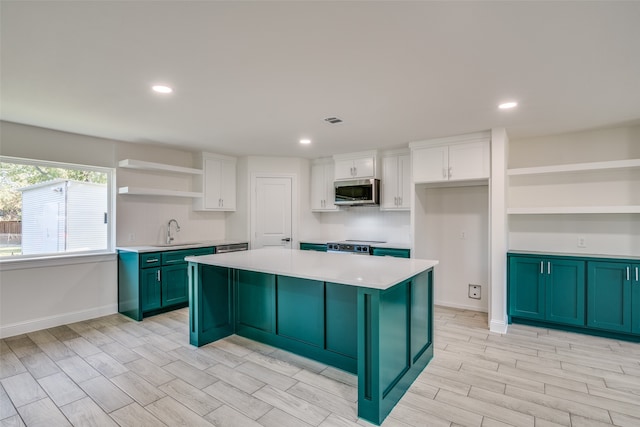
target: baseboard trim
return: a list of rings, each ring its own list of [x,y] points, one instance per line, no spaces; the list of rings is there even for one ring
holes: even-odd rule
[[[508,329],[508,325],[506,321],[491,320],[490,323],[490,332],[500,333],[501,334],[506,334]]]
[[[4,338],[49,328],[86,320],[117,313],[118,307],[117,303],[100,307],[52,316],[46,317],[0,326],[0,338]]]
[[[468,306],[466,305],[447,302],[439,301],[435,300],[437,301],[434,301],[434,305],[453,308],[473,311],[482,312],[487,312],[489,311],[485,308],[481,308],[473,306]]]

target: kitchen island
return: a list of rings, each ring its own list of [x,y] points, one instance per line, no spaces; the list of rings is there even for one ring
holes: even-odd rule
[[[230,335],[236,334],[284,349],[348,371],[358,375],[358,416],[376,424],[381,423],[433,356],[433,268],[438,261],[329,253],[283,249],[259,249],[235,253],[187,257],[189,277],[190,341],[192,345],[201,346]]]

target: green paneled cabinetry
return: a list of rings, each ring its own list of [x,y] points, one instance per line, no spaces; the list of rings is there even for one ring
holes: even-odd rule
[[[596,261],[588,263],[588,308],[587,325],[592,328],[627,333],[640,334],[640,263],[636,264],[620,262],[607,262]]]
[[[187,249],[145,253],[122,250],[119,251],[118,273],[118,311],[136,320],[140,320],[147,315],[186,306],[189,301],[188,287],[187,264],[184,258],[190,256],[213,254],[215,250],[214,247]]]
[[[304,242],[300,242],[300,250],[310,250],[323,252],[327,252],[327,245],[325,244],[311,243]]]
[[[509,260],[509,304],[511,316],[540,320],[544,320],[562,324],[581,326],[585,325],[585,262],[581,261],[543,257],[511,256]]]
[[[390,256],[402,258],[410,258],[410,249],[388,248],[372,247],[371,251],[371,255],[378,256]]]
[[[566,329],[601,335],[635,339],[640,336],[640,265],[637,261],[589,257],[585,256],[543,255],[520,253],[509,253],[508,258],[508,312],[510,321],[539,324],[546,326],[557,326]]]

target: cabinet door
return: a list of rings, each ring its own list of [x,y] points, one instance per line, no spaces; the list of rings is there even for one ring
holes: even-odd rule
[[[398,157],[384,157],[382,160],[382,170],[381,193],[382,191],[381,200],[381,209],[396,209],[398,206]]]
[[[222,162],[220,159],[206,158],[204,161],[204,203],[205,209],[217,209],[221,208],[221,186],[222,166]]]
[[[541,320],[545,319],[545,280],[544,271],[540,270],[544,268],[544,259],[535,257],[529,257],[511,256],[509,260],[508,291],[509,291],[509,316]]]
[[[173,265],[162,268],[162,307],[188,302],[189,298],[188,291],[188,285],[187,266],[186,262],[181,264]]]
[[[355,172],[354,178],[373,178],[375,175],[375,163],[373,157],[364,157],[364,158],[353,159],[354,172]]]
[[[622,332],[631,332],[631,269],[629,264],[610,262],[588,262],[587,294],[588,305],[587,316],[587,325],[594,328]],[[629,270],[629,277],[626,275]]]
[[[632,273],[632,300],[631,304],[632,318],[632,333],[640,335],[640,264],[636,264],[632,266],[631,275]]]
[[[346,160],[335,160],[335,180],[339,180],[352,179],[354,178],[354,169],[353,171],[354,165],[353,160],[350,159]]]
[[[334,165],[335,164],[332,163],[324,165],[324,172],[325,194],[324,211],[337,211],[338,207],[335,203],[334,171]]]
[[[585,261],[557,260],[552,261],[546,260],[543,265],[546,275],[546,281],[545,285],[546,289],[546,320],[552,321],[558,323],[581,326],[585,326]]]
[[[326,190],[325,191],[326,184],[324,174],[324,165],[312,165],[311,170],[311,210],[317,211],[318,210],[323,210],[325,200]]]
[[[221,174],[220,179],[221,185],[220,190],[221,208],[226,211],[234,211],[236,208],[236,161],[221,161]]]
[[[398,186],[399,208],[404,209],[410,209],[411,185],[411,164],[409,155],[403,155],[398,157],[398,179],[399,181]]]
[[[457,180],[482,179],[489,177],[489,141],[479,141],[477,142],[454,144],[449,146],[449,152],[448,177],[450,181]]]
[[[161,268],[148,268],[144,269],[141,269],[141,306],[143,312],[160,308],[162,303],[161,296]]]
[[[435,147],[415,149],[412,154],[412,171],[415,183],[448,181],[448,146],[440,146]]]

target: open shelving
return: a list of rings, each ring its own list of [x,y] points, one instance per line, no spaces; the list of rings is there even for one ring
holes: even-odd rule
[[[138,187],[128,187],[119,187],[118,192],[120,194],[134,195],[153,196],[169,196],[178,197],[197,198],[202,197],[202,193],[196,192],[182,191],[162,189],[158,189]]]
[[[130,159],[125,159],[118,162],[119,168],[133,169],[148,172],[157,172],[197,176],[201,176],[203,173],[202,169],[191,168],[166,164]],[[175,197],[200,198],[203,196],[202,192],[197,192],[165,189],[161,188],[155,188],[124,186],[118,188],[118,194],[126,195],[149,196],[162,196]]]
[[[635,168],[640,168],[640,159],[628,159],[624,160],[608,161],[598,162],[580,163],[534,167],[507,169],[507,175],[511,176],[524,175],[535,175],[557,173],[578,172],[604,170]]]
[[[637,200],[628,197],[629,204],[625,204],[626,200],[619,200],[606,202],[600,205],[584,200],[580,204],[579,202],[567,207],[563,202],[561,206],[533,206],[523,207],[511,206],[506,210],[509,215],[569,214],[633,214],[640,213],[640,207]],[[546,176],[554,174],[562,174],[585,173],[603,171],[620,171],[631,169],[640,168],[640,159],[625,159],[620,160],[554,165],[507,169],[507,175],[515,179],[522,177]],[[594,175],[586,179],[594,179],[597,184],[600,179],[598,175]],[[518,186],[513,180],[510,187],[515,190]],[[549,192],[553,193],[553,187]],[[549,189],[549,184],[545,184]]]
[[[203,171],[200,169],[191,168],[145,161],[130,159],[124,159],[119,162],[119,167],[124,168],[153,171],[168,172],[185,174],[196,175],[202,175]]]

